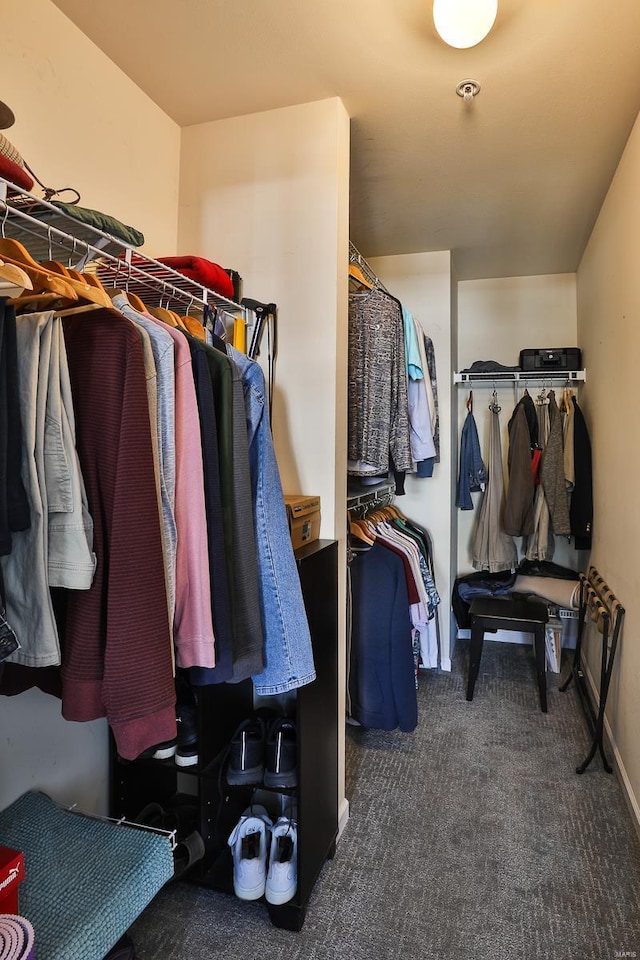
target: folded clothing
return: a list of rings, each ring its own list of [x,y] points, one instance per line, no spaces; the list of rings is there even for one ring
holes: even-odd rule
[[[0,914],[0,960],[31,960],[34,956],[34,930],[30,921],[18,915]]]
[[[579,605],[580,583],[575,581],[551,577],[533,576],[525,576],[519,575],[516,579],[515,590],[520,593],[534,594],[564,609],[577,609]]]
[[[34,182],[22,166],[5,154],[0,152],[0,177],[4,179],[26,191],[30,192],[34,186]]]
[[[204,258],[188,255],[181,256],[158,257],[159,262],[163,263],[192,280],[216,292],[229,299],[233,299],[234,293],[233,281],[226,270],[217,264]]]
[[[89,208],[54,200],[52,204],[65,214],[79,221],[102,231],[134,247],[139,247],[143,245],[145,240],[144,235],[133,227],[124,224],[113,216]],[[46,214],[38,213],[39,219],[47,219]]]

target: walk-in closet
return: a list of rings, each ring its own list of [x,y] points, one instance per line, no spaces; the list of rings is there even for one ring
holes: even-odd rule
[[[594,0],[473,0],[490,8],[483,38],[455,47],[439,19],[459,2],[340,3],[185,4],[154,0],[97,5],[78,0],[5,0],[0,99],[0,956],[9,960],[254,960],[259,956],[329,960],[567,956],[601,960],[640,952],[640,786],[635,479],[639,471],[633,390],[640,292],[635,260],[640,196],[640,6],[621,0],[613,14]]]

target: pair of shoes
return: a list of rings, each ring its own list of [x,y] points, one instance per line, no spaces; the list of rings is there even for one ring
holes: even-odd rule
[[[252,805],[245,810],[228,839],[233,855],[233,878],[235,895],[244,900],[258,900],[264,895],[269,904],[284,904],[293,898],[297,888],[297,824],[294,818],[284,814],[273,824],[265,808],[259,805]]]
[[[231,785],[247,785],[264,783],[266,787],[283,789],[294,788],[297,784],[297,735],[295,722],[286,718],[275,718],[268,726],[261,716],[257,715],[244,721],[236,730],[231,740],[227,773],[227,782]]]
[[[184,767],[196,765],[198,761],[197,709],[194,703],[176,703],[177,738],[154,745],[143,751],[136,759],[166,760],[173,757],[177,766]]]

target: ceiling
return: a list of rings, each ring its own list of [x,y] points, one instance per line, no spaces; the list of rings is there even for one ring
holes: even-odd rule
[[[352,120],[351,237],[365,257],[452,249],[459,280],[575,271],[640,106],[640,0],[500,0],[495,28],[483,43],[466,51],[446,47],[434,31],[429,0],[170,0],[55,0],[57,6],[178,124],[187,125],[330,97],[341,97]],[[481,84],[481,93],[468,105],[454,93],[458,83],[469,77]]]

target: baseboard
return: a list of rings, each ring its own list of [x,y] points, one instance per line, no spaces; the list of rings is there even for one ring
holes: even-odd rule
[[[338,840],[340,839],[349,819],[350,812],[349,807],[349,801],[344,797],[339,808],[338,831]]]
[[[613,757],[613,766],[621,785],[624,797],[631,815],[636,832],[640,839],[640,805],[632,787],[619,751],[613,735],[609,721],[605,713],[604,728],[609,746]],[[594,707],[597,711],[599,703],[599,689],[587,663],[583,660],[581,667],[589,685],[593,699]]]

